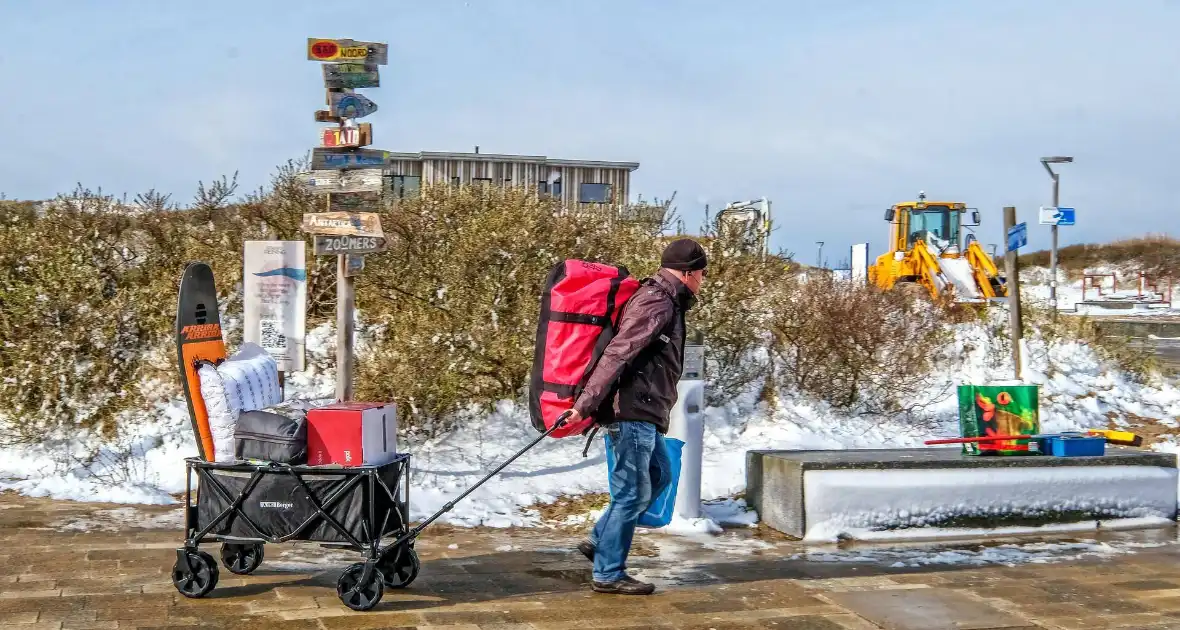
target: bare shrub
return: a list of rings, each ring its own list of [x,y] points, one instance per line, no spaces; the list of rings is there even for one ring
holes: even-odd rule
[[[887,292],[833,279],[828,275],[818,274],[797,281],[787,290],[777,295],[770,329],[773,336],[772,349],[779,362],[776,372],[778,384],[818,398],[838,409],[863,414],[890,414],[914,412],[939,400],[927,398],[929,389],[937,382],[932,356],[950,342],[950,330],[942,323],[940,310],[927,302],[899,291]]]
[[[697,305],[688,316],[689,329],[702,333],[707,348],[706,403],[719,406],[764,381],[772,374],[770,355],[763,351],[771,341],[768,331],[776,303],[776,296],[789,285],[793,264],[788,253],[780,253],[762,256],[751,233],[719,229],[720,225],[715,220],[706,230],[701,240],[709,257],[708,277],[702,288]]]
[[[522,188],[428,185],[422,188],[420,197],[400,201],[382,214],[382,227],[391,241],[389,251],[366,261],[366,271],[357,280],[358,308],[368,321],[383,330],[358,369],[358,396],[397,401],[407,411],[407,423],[441,430],[440,418],[472,404],[486,406],[498,400],[523,396],[532,363],[542,284],[550,269],[563,259],[574,258],[624,265],[639,278],[654,271],[659,260],[658,225],[614,221],[606,213],[562,213],[555,201]]]

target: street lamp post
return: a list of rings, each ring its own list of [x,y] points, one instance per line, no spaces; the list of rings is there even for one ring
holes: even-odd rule
[[[822,249],[824,242],[822,241],[817,241],[818,248],[817,255],[817,267],[823,267],[822,258]]]
[[[1051,227],[1051,256],[1050,265],[1051,269],[1050,288],[1050,296],[1049,300],[1053,320],[1056,321],[1057,317],[1057,261],[1058,239],[1058,226],[1054,223]],[[1042,157],[1041,162],[1052,178],[1053,184],[1052,204],[1055,209],[1059,204],[1059,175],[1048,165],[1060,163],[1072,163],[1073,157],[1066,156]]]

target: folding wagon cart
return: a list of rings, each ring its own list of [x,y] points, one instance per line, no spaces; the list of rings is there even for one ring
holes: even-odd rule
[[[202,598],[216,587],[219,575],[218,561],[198,546],[219,541],[221,565],[234,574],[249,575],[263,563],[265,544],[298,541],[320,542],[321,546],[359,551],[363,559],[343,569],[337,581],[337,596],[352,610],[369,610],[378,604],[387,588],[406,588],[417,576],[421,566],[413,546],[420,533],[459,502],[537,444],[565,425],[564,418],[422,523],[409,528],[410,455],[402,452],[383,464],[348,467],[336,465],[316,466],[246,460],[214,462],[213,438],[197,372],[203,363],[218,365],[228,360],[220,324],[213,272],[207,264],[198,261],[187,266],[181,281],[176,322],[179,369],[200,455],[186,459],[185,539],[172,570],[172,582],[181,594],[190,598]],[[194,473],[198,481],[195,504],[192,498]]]

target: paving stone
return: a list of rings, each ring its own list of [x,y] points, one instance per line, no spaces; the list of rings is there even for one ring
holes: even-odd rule
[[[943,630],[950,628],[965,630],[1032,627],[1031,622],[951,590],[938,588],[933,589],[832,592],[825,594],[825,598],[840,606],[850,610],[887,630]]]
[[[39,614],[37,611],[30,611],[26,612],[12,612],[4,614],[0,617],[0,621],[9,624],[30,624],[36,622]]]
[[[846,626],[832,620],[821,617],[809,616],[800,616],[798,617],[789,617],[766,619],[762,621],[762,627],[767,628],[774,628],[780,630],[845,630]]]

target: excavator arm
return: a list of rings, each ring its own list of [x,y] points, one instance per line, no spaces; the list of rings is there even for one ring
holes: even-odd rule
[[[999,279],[999,272],[991,258],[985,253],[977,240],[972,240],[966,251],[966,257],[972,268],[977,283],[983,296],[987,298],[1002,297],[1007,297],[1007,286]]]

